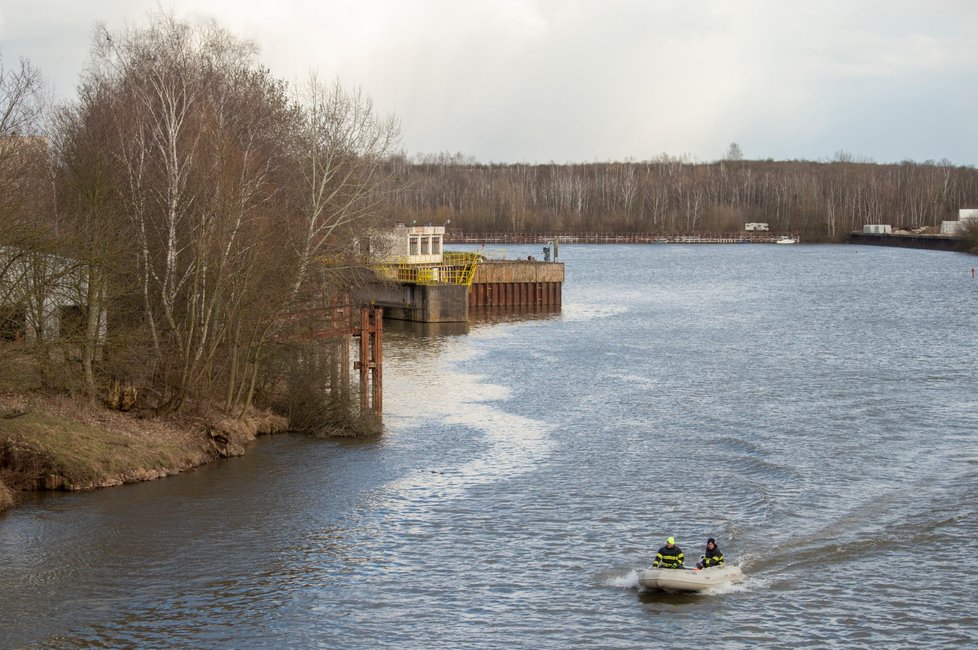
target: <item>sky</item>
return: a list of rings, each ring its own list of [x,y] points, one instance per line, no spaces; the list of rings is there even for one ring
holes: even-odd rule
[[[663,154],[704,162],[722,159],[735,141],[746,159],[832,160],[840,152],[879,163],[946,159],[957,165],[978,165],[978,0],[307,0],[81,0],[0,0],[0,51],[8,67],[23,56],[39,69],[60,101],[71,101],[88,58],[93,28],[99,20],[114,31],[145,24],[161,7],[188,21],[211,20],[260,47],[259,60],[280,78],[300,85],[311,73],[363,90],[382,114],[393,114],[401,124],[401,148],[409,155],[459,152],[482,162],[528,163],[651,160]]]

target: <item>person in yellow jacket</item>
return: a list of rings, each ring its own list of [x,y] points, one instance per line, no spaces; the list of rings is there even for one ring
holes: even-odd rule
[[[685,567],[683,565],[684,557],[682,550],[676,544],[673,536],[668,537],[664,546],[660,548],[653,563],[653,568],[681,569]]]

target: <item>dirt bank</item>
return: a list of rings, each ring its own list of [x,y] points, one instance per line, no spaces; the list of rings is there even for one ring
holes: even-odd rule
[[[159,478],[179,473],[216,459],[244,454],[246,444],[260,434],[284,431],[287,427],[286,418],[268,413],[254,413],[235,420],[214,416],[201,416],[167,420],[142,418],[112,410],[80,404],[67,398],[26,394],[0,393],[0,510],[16,504],[20,492],[39,489],[85,490]]]

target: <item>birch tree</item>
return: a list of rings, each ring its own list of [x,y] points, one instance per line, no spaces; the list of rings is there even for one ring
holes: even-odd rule
[[[267,329],[275,314],[268,312],[268,271],[276,258],[270,220],[284,219],[285,201],[280,188],[288,179],[289,136],[295,114],[284,85],[254,63],[256,48],[212,24],[191,25],[162,14],[149,27],[113,34],[102,28],[96,36],[96,56],[90,85],[108,88],[102,100],[112,105],[114,133],[107,143],[117,167],[121,200],[133,239],[133,266],[138,276],[143,305],[143,322],[155,352],[157,405],[162,412],[179,409],[188,397],[201,398],[216,384],[237,384],[239,367],[227,360],[236,354],[242,342],[264,338],[264,333],[248,332],[243,323]],[[255,354],[244,354],[254,364]]]
[[[385,163],[394,153],[399,140],[399,126],[395,118],[380,116],[369,99],[358,88],[347,92],[338,80],[325,85],[313,75],[298,98],[302,113],[298,141],[298,167],[300,171],[299,211],[291,221],[292,252],[296,259],[289,297],[294,302],[309,282],[312,270],[321,257],[349,252],[352,240],[371,225],[370,220],[377,215],[385,197],[379,190],[387,169]]]

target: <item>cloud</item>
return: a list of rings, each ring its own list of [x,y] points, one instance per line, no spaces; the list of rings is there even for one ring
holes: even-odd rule
[[[398,115],[408,152],[462,151],[485,161],[573,161],[650,158],[662,152],[708,160],[719,158],[732,140],[740,143],[748,157],[819,158],[843,148],[880,160],[949,157],[958,162],[975,163],[978,138],[965,123],[978,66],[978,6],[967,0],[865,0],[861,2],[745,0],[616,0],[437,0],[281,1],[173,0],[174,13],[197,21],[212,17],[228,29],[261,45],[261,61],[289,82],[302,82],[310,71],[363,88],[380,110]],[[100,18],[113,27],[144,20],[156,2],[101,0],[55,4],[9,0],[0,20],[5,53],[24,53],[68,95],[85,61],[91,27]],[[877,128],[883,123],[905,127],[897,141]]]

